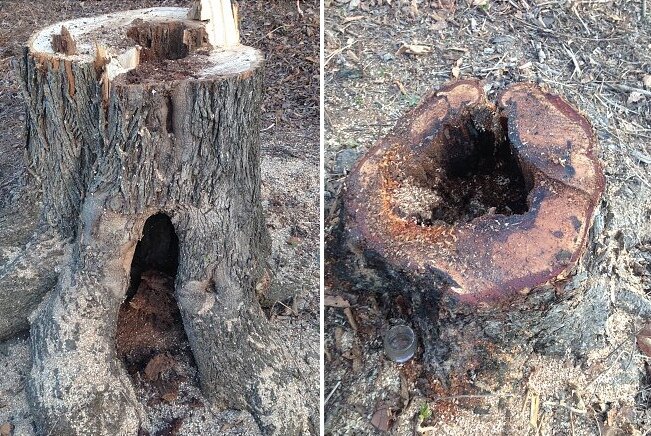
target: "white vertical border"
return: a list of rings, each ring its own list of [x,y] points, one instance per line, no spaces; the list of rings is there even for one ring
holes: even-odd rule
[[[324,435],[325,429],[325,383],[324,368],[325,360],[324,355],[325,338],[324,294],[324,290],[325,280],[324,276],[325,254],[325,209],[324,195],[325,189],[325,146],[324,137],[325,118],[324,103],[325,99],[324,88],[324,30],[325,24],[324,15],[324,0],[320,0],[320,57],[320,118],[320,180],[320,297],[319,301],[320,315],[320,404],[319,411],[320,435]]]

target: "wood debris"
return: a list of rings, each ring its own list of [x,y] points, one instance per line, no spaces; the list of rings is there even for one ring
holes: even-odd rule
[[[328,307],[343,308],[348,308],[350,307],[350,303],[342,297],[341,296],[337,296],[325,295],[324,298],[323,302],[324,306]]]
[[[398,50],[396,54],[398,55],[401,54],[423,55],[426,54],[431,53],[432,49],[430,46],[417,44],[403,44]]]

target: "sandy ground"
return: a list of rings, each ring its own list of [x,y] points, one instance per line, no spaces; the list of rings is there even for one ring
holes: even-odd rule
[[[641,15],[642,1],[410,1],[326,0],[325,26],[326,236],[337,226],[337,196],[353,163],[426,93],[457,77],[483,79],[490,97],[512,82],[532,81],[564,97],[583,112],[593,124],[600,144],[600,155],[607,178],[607,188],[591,233],[590,250],[579,264],[571,285],[582,297],[566,308],[576,321],[559,326],[559,333],[548,333],[546,352],[537,352],[530,347],[495,351],[500,374],[468,374],[468,391],[451,394],[434,386],[418,357],[407,365],[395,365],[383,355],[381,333],[393,320],[393,301],[382,294],[349,292],[345,286],[331,286],[334,276],[326,270],[326,295],[344,298],[351,306],[348,312],[336,307],[326,307],[326,399],[325,411],[326,435],[388,434],[464,435],[469,434],[530,435],[632,435],[651,434],[649,357],[638,348],[636,336],[651,318],[651,175],[651,17]],[[421,54],[409,54],[404,45],[419,45]],[[568,335],[574,339],[568,344],[559,340]]]
[[[267,56],[266,87],[261,142],[262,149],[263,203],[273,243],[273,253],[269,262],[274,275],[271,287],[262,298],[270,319],[281,328],[288,345],[293,348],[297,359],[302,359],[313,370],[306,384],[319,388],[319,214],[318,45],[318,7],[315,1],[301,2],[301,11],[290,1],[259,2],[241,1],[243,41],[262,49]],[[0,162],[0,180],[9,181],[23,170],[24,122],[21,92],[10,63],[21,53],[21,46],[35,29],[65,19],[122,10],[156,6],[186,6],[188,1],[123,0],[114,2],[89,1],[81,2],[69,0],[61,2],[0,2],[0,104],[0,148],[4,157]],[[254,435],[260,433],[249,412],[213,408],[198,389],[194,364],[181,358],[174,366],[174,376],[181,380],[171,396],[161,396],[160,387],[165,374],[160,371],[154,384],[139,380],[136,385],[151,422],[143,428],[144,434],[159,435]],[[24,436],[34,434],[24,387],[30,367],[29,337],[25,335],[0,344],[0,435],[5,436],[5,430],[13,429],[11,435]],[[6,199],[0,182],[0,210]],[[318,429],[318,408],[310,421]]]

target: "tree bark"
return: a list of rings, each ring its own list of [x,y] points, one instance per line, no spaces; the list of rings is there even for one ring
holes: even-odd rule
[[[223,406],[250,409],[264,434],[299,434],[306,427],[312,401],[303,394],[301,374],[260,309],[253,289],[262,276],[270,246],[260,201],[259,115],[262,98],[263,58],[257,50],[242,46],[214,52],[202,37],[202,25],[185,19],[186,9],[162,8],[98,17],[90,25],[76,21],[65,23],[81,52],[74,56],[43,50],[40,40],[61,28],[61,23],[41,31],[29,42],[20,69],[27,97],[28,159],[34,176],[30,183],[39,192],[40,220],[29,245],[0,271],[0,314],[13,307],[15,315],[0,324],[0,336],[6,337],[25,326],[25,319],[51,286],[55,285],[31,320],[33,362],[28,389],[39,432],[44,434],[97,435],[137,434],[145,418],[115,346],[118,311],[126,296],[134,252],[148,218],[161,212],[170,218],[178,237],[180,252],[175,294],[198,369],[203,394]],[[128,53],[118,44],[101,49],[102,35],[87,28],[98,22],[125,39],[127,34],[144,46]],[[135,61],[142,50],[144,63],[115,74],[113,69]],[[86,33],[100,39],[97,48],[84,49]],[[29,297],[14,301],[17,292],[29,291]]]

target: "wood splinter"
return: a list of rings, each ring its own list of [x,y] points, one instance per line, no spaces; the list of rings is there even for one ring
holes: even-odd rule
[[[207,21],[206,28],[210,43],[215,47],[220,47],[224,48],[236,46],[240,44],[239,22],[239,8],[237,3],[230,0],[195,0],[190,9],[188,15],[188,19]]]
[[[61,53],[67,55],[74,55],[77,53],[77,49],[76,44],[70,33],[66,27],[62,25],[60,34],[52,34],[52,45],[53,51],[57,53]]]

